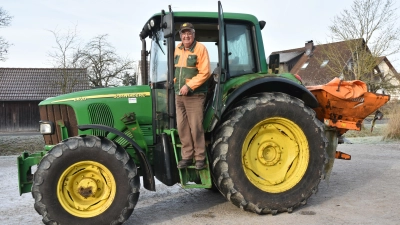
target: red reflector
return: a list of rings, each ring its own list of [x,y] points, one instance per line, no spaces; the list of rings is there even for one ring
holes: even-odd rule
[[[296,78],[297,79],[300,81],[302,81],[301,77],[297,74],[294,74],[294,75]]]

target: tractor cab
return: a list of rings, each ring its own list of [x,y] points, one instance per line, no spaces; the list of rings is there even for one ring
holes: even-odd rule
[[[259,23],[254,16],[231,13],[223,14],[221,5],[219,2],[219,13],[200,13],[172,12],[171,7],[168,12],[163,11],[159,14],[155,14],[145,25],[140,35],[143,44],[141,64],[142,79],[145,83],[149,83],[152,89],[154,98],[155,116],[157,119],[157,130],[160,131],[171,128],[175,128],[175,94],[173,89],[174,67],[174,49],[180,43],[179,28],[182,23],[189,22],[193,24],[195,29],[195,40],[205,45],[209,54],[211,70],[214,70],[214,75],[208,80],[209,86],[205,108],[205,113],[208,113],[208,117],[204,121],[205,130],[209,128],[211,120],[217,121],[221,115],[222,88],[227,79],[241,76],[247,74],[253,74],[266,69],[265,58],[260,61],[260,56],[264,57],[262,43],[256,43],[260,34],[254,26],[258,26],[265,23],[262,21]],[[146,38],[151,41],[151,45],[150,50],[146,50]],[[146,59],[149,54],[150,60]]]

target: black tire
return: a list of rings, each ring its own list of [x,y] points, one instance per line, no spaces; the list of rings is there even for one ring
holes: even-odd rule
[[[217,187],[226,198],[239,208],[259,214],[275,214],[281,212],[292,212],[294,208],[306,203],[311,194],[316,192],[320,181],[324,176],[324,166],[327,155],[326,151],[327,143],[324,133],[323,125],[315,116],[315,112],[298,99],[282,93],[261,93],[240,101],[228,112],[223,116],[224,120],[216,131],[215,141],[212,148],[212,170]],[[265,172],[275,166],[279,168],[279,176],[274,178],[275,173]],[[299,147],[296,151],[292,148],[287,148],[286,145],[295,146],[296,141]],[[288,167],[282,167],[281,163],[290,163]],[[293,154],[298,150],[298,155],[293,159]],[[295,127],[291,135],[290,126]],[[291,125],[286,128],[285,123]],[[294,176],[297,172],[300,176]]]
[[[121,147],[108,139],[91,136],[81,136],[70,138],[58,144],[45,155],[39,164],[37,170],[34,175],[32,190],[32,194],[35,201],[34,207],[39,214],[43,216],[43,223],[48,224],[121,224],[130,217],[139,198],[140,182],[136,166],[125,150]],[[86,210],[76,209],[77,206]]]

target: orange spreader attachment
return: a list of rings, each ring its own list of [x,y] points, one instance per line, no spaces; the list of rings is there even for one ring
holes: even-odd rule
[[[326,125],[337,128],[340,135],[343,134],[349,130],[360,130],[362,122],[365,118],[374,112],[390,100],[390,95],[386,95],[367,92],[367,88],[365,83],[359,80],[351,81],[342,81],[336,78],[324,85],[312,86],[307,87],[317,99],[319,103],[318,107],[314,109],[319,120],[323,121]]]
[[[343,152],[337,151],[336,150],[335,158],[338,159],[351,160],[351,155],[348,154]]]

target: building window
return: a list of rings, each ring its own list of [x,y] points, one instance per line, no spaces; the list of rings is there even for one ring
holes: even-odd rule
[[[301,68],[302,69],[304,69],[308,66],[309,62],[306,62],[306,64],[305,62]]]
[[[321,65],[320,68],[321,66],[321,68],[326,66],[328,64],[329,60],[324,60]]]

